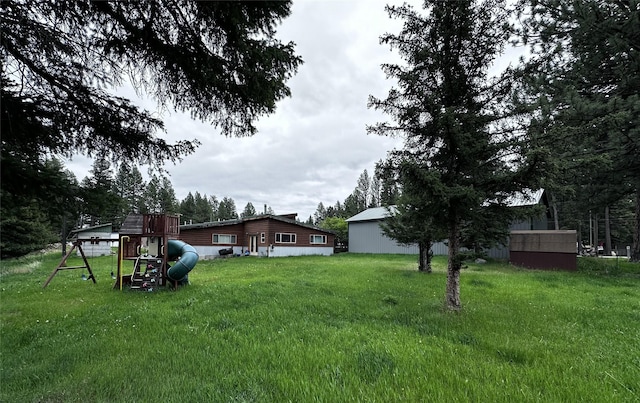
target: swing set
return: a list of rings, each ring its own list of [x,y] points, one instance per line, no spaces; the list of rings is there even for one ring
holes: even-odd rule
[[[83,269],[87,269],[89,276],[82,275],[84,280],[92,280],[95,285],[97,283],[93,272],[90,266],[82,246],[84,242],[90,242],[91,245],[99,244],[101,242],[118,242],[118,240],[108,239],[102,239],[98,237],[93,237],[89,238],[79,238],[74,241],[71,248],[63,257],[60,262],[47,279],[43,285],[45,289],[58,272],[65,270]],[[82,258],[84,265],[71,266],[67,266],[67,260],[77,248]]]

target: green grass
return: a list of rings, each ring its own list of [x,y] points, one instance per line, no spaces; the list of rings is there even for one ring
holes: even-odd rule
[[[110,275],[115,259],[108,257],[90,259],[98,284],[80,280],[81,270],[61,271],[45,290],[42,285],[59,260],[59,253],[3,262],[0,271],[0,402],[56,401],[98,401],[327,402],[350,401],[382,402],[429,401],[555,401],[631,402],[640,400],[640,265],[627,263],[612,268],[597,260],[579,260],[579,273],[521,270],[504,263],[470,264],[461,274],[462,312],[448,313],[443,308],[446,260],[436,256],[432,275],[417,272],[414,256],[341,254],[333,257],[267,258],[244,257],[200,262],[190,275],[191,286],[149,294],[113,290]]]

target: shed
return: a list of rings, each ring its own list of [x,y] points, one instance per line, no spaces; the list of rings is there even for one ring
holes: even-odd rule
[[[349,227],[349,252],[357,253],[402,254],[419,254],[418,244],[402,245],[388,237],[382,232],[380,225],[389,214],[395,210],[396,206],[369,208],[346,220]],[[515,208],[534,206],[540,204],[548,206],[546,195],[543,189],[535,191],[526,191],[512,197],[508,201],[509,206]],[[547,211],[540,216],[513,222],[510,226],[510,230],[540,230],[547,229],[549,218]],[[507,246],[498,246],[485,251],[490,258],[508,259],[509,251]],[[448,248],[445,241],[432,244],[432,251],[434,255],[448,255]],[[508,244],[508,239],[504,242]]]
[[[71,231],[69,238],[73,241],[77,240],[82,242],[82,246],[85,256],[92,257],[110,255],[112,245],[118,238],[118,234],[113,232],[111,223],[98,225],[79,229]],[[77,256],[80,256],[80,250],[77,251]]]
[[[512,231],[510,237],[510,262],[515,265],[528,268],[543,269],[550,269],[577,270],[577,234],[575,230],[530,230],[528,231]]]

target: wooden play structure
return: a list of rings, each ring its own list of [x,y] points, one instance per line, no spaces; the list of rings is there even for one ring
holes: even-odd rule
[[[167,255],[169,239],[179,236],[179,217],[162,214],[129,214],[121,227],[119,240],[118,267],[114,288],[122,289],[124,284],[135,290],[151,290],[167,283]],[[128,261],[133,261],[133,272],[129,275],[123,274],[123,266]],[[143,255],[142,250],[145,243],[147,250]]]
[[[198,262],[198,255],[194,247],[178,239],[180,231],[179,224],[179,216],[163,214],[129,214],[122,225],[119,233],[117,271],[113,288],[122,290],[124,286],[132,290],[153,291],[162,286],[171,285],[175,288],[179,285],[188,283],[188,274]],[[96,284],[95,277],[90,267],[82,248],[83,242],[105,242],[107,239],[95,239],[78,239],[74,242],[73,247],[63,258],[58,266],[49,277],[42,288],[46,287],[57,273],[62,270],[86,268],[89,273],[89,278]],[[83,259],[84,265],[78,266],[66,266],[66,260],[76,248],[80,253]],[[133,262],[133,270],[128,274],[124,274],[127,262]],[[172,267],[168,264],[172,261],[176,261]]]

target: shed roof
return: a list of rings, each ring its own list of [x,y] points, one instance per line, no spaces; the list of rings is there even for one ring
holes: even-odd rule
[[[539,189],[535,191],[526,188],[523,192],[519,192],[513,195],[507,199],[507,204],[511,207],[516,207],[533,206],[539,204],[542,200],[544,189]]]
[[[366,221],[381,220],[386,218],[391,215],[390,211],[395,213],[396,207],[392,205],[387,207],[376,207],[365,210],[346,220],[347,222]]]
[[[103,230],[97,232],[111,232],[112,230],[112,223],[107,223],[105,224],[101,224],[93,226],[83,228],[75,229],[70,232],[70,234],[74,234],[78,233],[94,231],[99,230]]]

